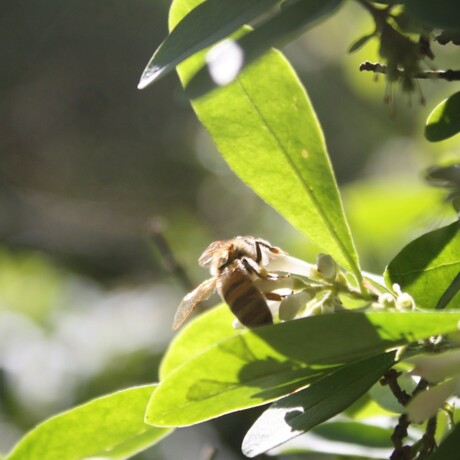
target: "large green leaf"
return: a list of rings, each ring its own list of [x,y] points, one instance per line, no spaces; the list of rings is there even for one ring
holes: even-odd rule
[[[455,222],[447,226],[428,233],[418,238],[405,247],[391,262],[385,271],[385,279],[389,287],[394,283],[400,284],[402,290],[412,295],[419,307],[426,308],[435,308],[438,302],[460,271],[460,239],[459,222]],[[460,293],[456,294],[449,304],[449,308],[460,308]]]
[[[437,28],[457,30],[460,29],[460,2],[457,0],[404,0],[406,7],[406,11],[424,24]]]
[[[175,369],[196,355],[202,352],[219,341],[237,334],[237,332],[232,326],[234,316],[227,305],[223,304],[208,311],[200,315],[188,323],[174,339],[169,345],[168,349],[161,363],[159,373],[161,381]]]
[[[159,47],[154,54],[142,74],[139,85],[139,90],[144,88],[172,70],[182,61],[196,52],[216,42],[268,10],[281,0],[208,0],[199,5],[188,14],[184,18]]]
[[[425,130],[425,135],[428,140],[432,142],[440,141],[448,138],[460,132],[460,91],[440,102],[430,114],[427,120]]]
[[[23,437],[5,459],[10,460],[79,460],[91,457],[95,457],[107,459],[124,459],[139,452],[156,443],[172,431],[168,429],[156,428],[146,425],[143,420],[146,405],[156,385],[149,385],[124,390],[96,399],[46,420]]]
[[[275,325],[240,331],[233,336],[220,340],[184,362],[174,370],[167,374],[150,400],[146,416],[146,422],[159,426],[186,426],[234,411],[263,404],[272,401],[301,388],[329,374],[340,365],[377,354],[389,349],[431,336],[456,331],[460,313],[437,312],[377,313],[344,313],[305,318]]]
[[[340,421],[329,422],[321,424],[305,434],[288,442],[270,452],[272,455],[279,455],[288,454],[293,452],[302,453],[320,452],[326,454],[334,455],[333,458],[338,458],[343,459],[350,457],[354,460],[358,458],[368,459],[389,459],[394,448],[390,438],[394,429],[365,423],[359,423],[341,419]],[[410,441],[416,441],[416,439],[411,439],[412,432],[409,436]]]
[[[261,454],[294,438],[306,432],[344,410],[368,390],[383,374],[390,367],[394,364],[395,353],[391,352],[362,360],[343,367],[314,383],[307,388],[276,402],[266,411],[259,418],[247,433],[244,439],[242,449],[245,456],[252,457]]]
[[[427,460],[457,460],[459,455],[460,433],[460,426],[458,423],[452,431],[441,443],[438,448]]]
[[[195,102],[193,106],[199,118],[210,133],[226,161],[238,176],[268,203],[284,216],[292,225],[304,233],[325,252],[330,254],[341,264],[352,271],[357,277],[361,277],[356,253],[345,217],[320,126],[306,93],[290,65],[280,53],[271,50],[245,70],[233,83]],[[177,0],[172,4],[170,21],[173,26],[180,20],[185,10],[196,4],[197,0]],[[179,66],[179,73],[184,85],[203,60],[195,56]]]
[[[234,63],[239,67],[232,72],[235,76],[242,69],[259,57],[271,47],[283,45],[301,33],[309,26],[336,8],[342,0],[295,0],[290,2],[286,2],[285,6],[265,22],[235,41],[234,45],[243,58],[240,64]],[[207,55],[207,63],[192,79],[186,87],[186,91],[190,98],[200,97],[218,86],[212,74],[213,66],[219,66],[223,58],[223,54],[217,54],[215,63],[210,57],[212,52]],[[229,65],[226,61],[224,65]]]

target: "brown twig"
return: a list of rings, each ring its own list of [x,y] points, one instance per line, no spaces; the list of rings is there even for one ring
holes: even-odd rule
[[[460,81],[460,70],[453,70],[449,69],[447,70],[438,70],[418,71],[411,75],[412,78],[417,79],[446,80],[447,81]],[[387,66],[383,64],[377,63],[373,63],[366,61],[360,65],[359,70],[362,71],[369,71],[378,74],[387,74],[388,70]],[[399,76],[404,76],[404,69],[398,69]]]

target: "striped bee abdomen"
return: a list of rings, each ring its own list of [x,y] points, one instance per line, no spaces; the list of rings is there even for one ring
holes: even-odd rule
[[[218,286],[219,293],[224,300],[241,323],[247,327],[254,327],[273,323],[272,315],[265,299],[262,293],[254,284],[251,278],[242,270],[238,266],[224,270],[219,279]]]

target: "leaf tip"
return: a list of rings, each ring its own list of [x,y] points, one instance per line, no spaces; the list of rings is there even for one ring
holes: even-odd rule
[[[145,69],[142,74],[136,89],[142,90],[157,80],[163,73],[161,68],[157,66],[151,66],[149,63]]]

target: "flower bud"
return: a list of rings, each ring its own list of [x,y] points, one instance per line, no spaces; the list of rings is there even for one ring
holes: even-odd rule
[[[279,308],[279,316],[280,320],[285,321],[292,320],[306,307],[306,303],[313,298],[311,294],[308,290],[304,290],[293,294],[289,295],[282,300]]]
[[[319,254],[317,257],[317,269],[320,274],[327,280],[331,281],[335,279],[337,274],[337,265],[334,259],[330,255],[326,254]]]

